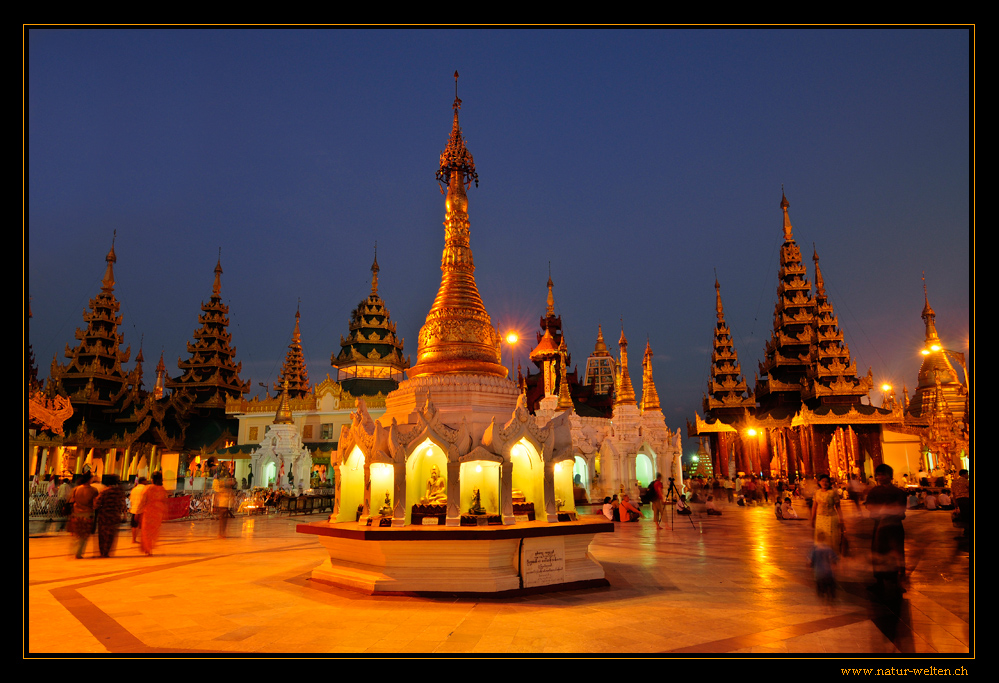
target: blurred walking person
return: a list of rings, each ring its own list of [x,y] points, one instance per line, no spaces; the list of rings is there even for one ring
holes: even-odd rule
[[[152,474],[152,484],[146,487],[139,508],[139,513],[141,517],[141,551],[150,556],[158,538],[161,524],[166,514],[167,494],[162,485],[162,473],[157,471]]]
[[[143,477],[139,477],[129,496],[131,519],[130,523],[132,534],[132,542],[135,543],[139,542],[139,535],[141,527],[141,514],[139,510],[145,490],[148,486],[147,480]]]
[[[107,486],[95,499],[95,509],[97,520],[98,545],[101,558],[109,557],[114,546],[125,509],[126,495],[116,474],[106,476]]]
[[[92,476],[91,472],[85,472],[80,476],[78,485],[70,493],[68,500],[72,507],[68,522],[68,530],[76,539],[74,545],[76,558],[81,560],[89,538],[94,531],[95,517],[94,502],[99,492],[90,483]]]
[[[870,589],[883,593],[887,587],[893,590],[901,588],[899,581],[905,577],[904,532],[902,522],[905,518],[906,502],[906,493],[892,483],[893,470],[888,464],[880,464],[875,470],[876,485],[869,490],[865,504],[874,523],[872,542],[872,567],[876,583]]]

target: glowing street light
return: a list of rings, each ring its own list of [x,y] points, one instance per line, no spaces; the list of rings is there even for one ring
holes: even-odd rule
[[[514,346],[519,340],[518,332],[510,331],[505,335],[505,340],[510,347],[511,351],[511,379],[516,382],[515,372],[516,374],[516,367],[514,355],[515,351]]]

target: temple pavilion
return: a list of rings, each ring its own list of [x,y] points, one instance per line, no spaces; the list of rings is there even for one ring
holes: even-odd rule
[[[814,291],[793,234],[788,201],[782,192],[783,235],[773,329],[758,369],[754,397],[743,379],[721,305],[720,289],[716,281],[716,322],[709,389],[704,401],[705,417],[688,424],[688,435],[709,437],[713,470],[725,476],[732,471],[768,476],[811,477],[825,472],[838,477],[871,475],[875,466],[883,461],[883,427],[900,419],[893,411],[865,403],[873,383],[871,372],[859,377],[831,303],[826,293],[817,250],[813,254],[815,285]]]

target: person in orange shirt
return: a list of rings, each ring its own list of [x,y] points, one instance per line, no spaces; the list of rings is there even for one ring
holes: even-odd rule
[[[639,509],[632,504],[628,495],[624,495],[621,500],[620,507],[620,511],[621,521],[626,522],[636,521],[642,518],[642,515]]]

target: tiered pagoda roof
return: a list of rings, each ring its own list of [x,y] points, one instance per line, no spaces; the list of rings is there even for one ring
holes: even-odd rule
[[[371,294],[351,312],[348,337],[340,337],[341,351],[331,357],[331,364],[338,369],[338,380],[344,389],[354,396],[374,396],[378,394],[387,394],[397,388],[405,370],[411,366],[409,357],[403,357],[404,341],[396,336],[396,324],[390,320],[390,313],[378,293],[378,266],[376,254],[371,268],[372,274]]]
[[[219,260],[215,268],[215,276],[212,295],[208,303],[203,302],[198,320],[201,327],[194,331],[194,340],[186,345],[190,356],[187,360],[178,359],[178,368],[183,372],[180,376],[167,380],[166,385],[175,394],[186,394],[191,402],[191,408],[204,416],[208,413],[224,416],[227,398],[237,398],[250,391],[250,381],[240,381],[241,363],[235,363],[236,348],[231,345],[231,335],[228,331],[228,306],[221,301],[221,280],[222,268]]]
[[[278,379],[274,386],[275,391],[287,391],[289,398],[303,398],[310,394],[311,389],[301,341],[300,324],[300,311],[296,310],[295,325],[292,341],[289,345],[287,354]]]
[[[802,263],[800,251],[794,239],[788,212],[789,203],[782,191],[781,207],[783,214],[784,241],[780,253],[778,296],[774,311],[774,327],[771,339],[766,343],[765,358],[759,365],[759,373],[766,377],[756,380],[756,395],[762,412],[780,411],[794,413],[801,401],[802,381],[811,362],[810,349],[813,339],[814,301],[811,294],[811,285],[806,276],[806,268]]]
[[[826,294],[817,252],[813,246],[813,259],[815,266],[815,287],[812,343],[810,347],[810,364],[806,372],[806,381],[801,395],[803,400],[813,406],[839,404],[859,404],[861,398],[868,395],[874,380],[869,372],[867,377],[857,377],[855,364],[851,359],[848,345],[843,341],[843,334],[838,325],[838,319]]]
[[[708,391],[703,402],[703,408],[707,416],[720,419],[724,422],[731,422],[732,416],[743,416],[747,410],[754,410],[755,400],[744,379],[741,375],[741,369],[730,329],[725,321],[719,283],[716,278],[716,314],[717,320],[714,333],[711,363],[711,378],[708,383]]]
[[[55,383],[59,392],[66,395],[73,404],[75,416],[93,422],[113,419],[129,389],[138,383],[136,371],[126,372],[122,367],[130,358],[130,346],[122,351],[123,336],[117,331],[123,319],[118,313],[119,304],[114,295],[115,280],[113,270],[116,256],[113,243],[106,257],[106,268],[99,295],[89,300],[89,309],[82,314],[87,327],[77,329],[74,336],[80,343],[72,348],[67,344],[65,353],[68,363],[59,365],[53,357],[49,379]]]

